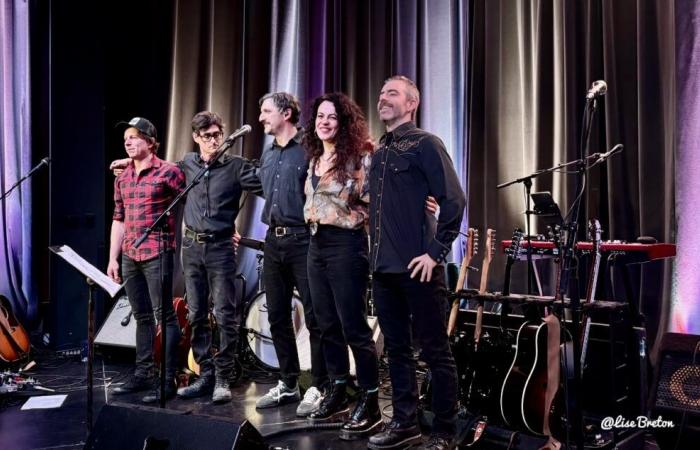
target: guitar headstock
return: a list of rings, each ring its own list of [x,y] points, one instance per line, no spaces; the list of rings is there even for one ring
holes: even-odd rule
[[[517,258],[519,251],[520,253],[520,248],[522,244],[523,237],[524,237],[522,229],[518,228],[515,228],[511,240],[511,244],[508,250],[506,250],[508,258],[513,259]]]
[[[600,247],[602,233],[602,229],[600,223],[597,219],[590,219],[588,226],[588,236],[589,240],[593,243],[594,251],[598,252]]]
[[[491,261],[495,254],[496,246],[496,229],[487,229],[486,241],[485,246],[486,246],[486,250],[484,258],[487,262]]]
[[[479,238],[478,233],[478,229],[474,228],[469,228],[467,234],[466,246],[465,257],[470,258],[474,257],[478,252],[478,240]]]

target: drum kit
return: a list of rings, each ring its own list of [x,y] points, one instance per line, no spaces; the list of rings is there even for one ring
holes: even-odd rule
[[[263,254],[264,242],[258,240],[242,237],[238,243],[242,246],[258,251],[257,258],[258,292],[244,305],[244,320],[242,321],[243,329],[240,335],[243,344],[242,351],[250,354],[258,364],[268,370],[279,370],[279,364],[274,347],[268,317],[267,300],[263,282]],[[292,322],[295,334],[300,366],[301,370],[310,370],[311,366],[309,333],[305,325],[304,310],[299,294],[295,289],[292,300]]]

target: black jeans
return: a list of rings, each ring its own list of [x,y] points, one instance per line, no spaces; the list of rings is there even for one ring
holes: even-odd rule
[[[163,284],[161,289],[160,261],[158,257],[144,261],[136,261],[122,254],[122,275],[125,281],[125,288],[136,324],[136,361],[135,376],[148,378],[152,376],[154,367],[153,350],[155,334],[155,324],[161,320],[161,298],[165,299],[166,327],[166,352],[160,352],[165,354],[166,372],[166,377],[174,378],[177,366],[177,348],[180,338],[180,332],[172,302],[172,281],[173,253],[169,251],[163,255],[164,263]]]
[[[419,278],[411,279],[409,273],[391,274],[374,272],[372,287],[374,300],[389,359],[389,365],[392,388],[393,416],[396,421],[406,426],[418,423],[416,414],[418,397],[415,364],[412,349],[412,330],[415,334],[413,338],[420,347],[422,358],[428,365],[432,373],[432,407],[435,417],[433,424],[433,433],[454,436],[457,410],[457,376],[455,363],[449,346],[445,323],[447,304],[443,265],[438,265],[433,272],[431,282],[420,283]]]
[[[288,385],[295,384],[300,372],[300,368],[295,335],[292,322],[292,301],[294,286],[299,292],[304,309],[305,325],[309,332],[310,338],[312,384],[319,388],[327,382],[328,378],[321,342],[321,336],[310,294],[307,270],[307,256],[309,245],[309,233],[287,235],[280,237],[275,236],[274,231],[268,230],[264,248],[263,277],[265,288],[269,323],[277,358],[279,362],[281,379]]]
[[[311,239],[308,260],[309,283],[315,312],[321,329],[325,359],[331,379],[336,380],[348,379],[350,369],[349,364],[348,345],[351,349],[356,363],[358,384],[365,389],[371,389],[378,386],[378,366],[375,343],[372,338],[372,332],[367,322],[365,302],[369,276],[368,249],[367,235],[364,229],[356,230],[343,229],[335,226],[319,226],[318,231]]]
[[[182,246],[182,259],[187,297],[189,322],[192,329],[191,342],[194,357],[200,368],[200,376],[210,378],[214,375],[221,380],[229,380],[234,369],[238,343],[241,311],[240,302],[236,300],[234,283],[236,272],[235,252],[231,238],[227,238],[213,242],[199,243],[188,237],[183,237]],[[209,319],[209,301],[210,297],[213,304],[214,315],[219,333],[219,350],[212,358],[211,350],[212,342],[212,331]]]

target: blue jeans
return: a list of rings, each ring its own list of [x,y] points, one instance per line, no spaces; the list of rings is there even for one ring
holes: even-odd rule
[[[421,356],[431,369],[433,384],[432,409],[434,413],[433,433],[454,436],[457,411],[457,377],[456,366],[449,345],[446,330],[446,318],[447,304],[443,265],[438,265],[433,272],[431,281],[422,283],[417,279],[410,278],[409,273],[374,273],[372,281],[373,297],[389,360],[389,367],[392,386],[393,418],[402,425],[409,426],[417,423],[417,410],[418,394],[415,363],[412,348],[412,336],[421,348]]]
[[[229,237],[213,242],[200,243],[188,237],[183,237],[182,246],[182,259],[187,297],[189,322],[192,330],[191,343],[194,357],[200,368],[200,376],[211,379],[215,376],[223,380],[229,380],[234,369],[238,343],[241,312],[240,302],[236,300],[235,291],[236,260],[232,241]],[[212,331],[209,319],[209,298],[213,301],[215,319],[219,332],[219,350],[213,357],[211,353],[212,339]]]
[[[164,270],[163,275],[163,284],[161,285],[160,265],[161,261],[158,257],[144,261],[136,261],[122,254],[122,275],[125,281],[125,288],[136,324],[136,366],[135,373],[136,377],[151,378],[154,369],[153,350],[155,334],[155,321],[161,321],[161,299],[164,299],[166,318],[166,345],[165,358],[167,378],[174,378],[177,365],[177,348],[180,338],[180,332],[172,302],[172,279],[173,253],[169,251],[163,255]]]
[[[366,295],[369,277],[368,244],[367,235],[364,229],[356,230],[343,229],[338,227],[320,225],[316,234],[311,239],[308,258],[309,283],[316,317],[320,327],[326,364],[331,380],[346,380],[349,375],[349,364],[348,345],[352,351],[355,360],[358,384],[365,389],[371,389],[378,386],[378,364],[375,345],[366,316]]]

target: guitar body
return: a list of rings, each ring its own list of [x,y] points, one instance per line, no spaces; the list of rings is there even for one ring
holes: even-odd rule
[[[547,371],[547,328],[544,322],[538,323],[526,322],[519,328],[516,344],[515,356],[502,386],[500,399],[501,415],[506,424],[515,429],[525,429],[537,434],[542,434],[545,420],[547,415],[545,409],[545,396],[548,376]]]
[[[179,367],[188,367],[188,355],[190,350],[191,334],[191,329],[188,320],[188,311],[187,304],[184,298],[176,296],[173,300],[173,307],[176,315],[181,337],[177,347],[177,359]],[[159,323],[157,327],[156,336],[154,343],[154,360],[156,363],[160,361],[161,353],[161,327]]]
[[[481,338],[477,352],[474,356],[474,372],[469,378],[466,406],[468,411],[475,415],[484,415],[488,417],[498,417],[500,413],[499,403],[500,391],[509,368],[509,362],[513,360],[514,353],[512,346],[513,338],[510,333],[503,334],[497,331],[492,333],[486,332]]]
[[[25,357],[28,353],[30,349],[30,342],[28,334],[20,323],[11,311],[9,301],[4,297],[0,295],[0,359],[6,362],[15,362]]]

